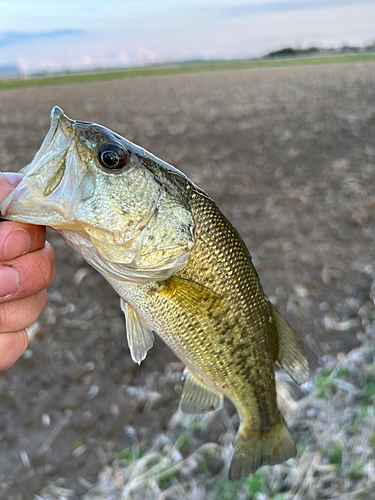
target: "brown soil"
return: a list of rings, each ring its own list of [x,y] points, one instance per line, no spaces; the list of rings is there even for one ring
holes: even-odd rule
[[[314,366],[360,344],[360,310],[367,307],[374,263],[375,83],[375,63],[264,69],[144,78],[2,91],[0,95],[0,170],[17,171],[31,160],[48,130],[50,109],[57,104],[72,118],[102,123],[184,171],[193,181],[208,192],[240,231],[251,253],[266,292],[298,332]],[[40,491],[49,479],[65,477],[64,485],[75,489],[78,499],[84,490],[79,478],[93,481],[112,450],[121,450],[131,443],[135,433],[143,445],[165,429],[179,402],[181,364],[159,340],[140,367],[131,361],[125,339],[124,323],[117,296],[107,283],[61,240],[59,235],[51,232],[48,236],[57,253],[57,276],[50,290],[50,300],[33,333],[34,337],[22,360],[0,376],[0,499],[27,500]]]

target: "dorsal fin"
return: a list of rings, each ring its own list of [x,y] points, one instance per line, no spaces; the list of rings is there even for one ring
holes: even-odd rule
[[[223,396],[212,391],[202,383],[185,368],[184,374],[185,378],[185,382],[179,407],[182,412],[189,414],[200,414],[209,412],[221,408],[223,399]]]
[[[301,346],[295,334],[284,318],[273,307],[273,313],[277,329],[279,342],[279,348],[277,362],[292,379],[299,385],[304,383],[308,380],[310,373],[308,363]]]
[[[149,349],[153,346],[154,338],[154,333],[147,325],[143,319],[131,305],[121,299],[121,307],[124,313],[126,322],[126,330],[128,343],[132,359],[139,364],[146,356]]]

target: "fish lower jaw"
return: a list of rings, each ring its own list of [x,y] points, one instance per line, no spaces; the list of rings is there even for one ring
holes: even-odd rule
[[[70,227],[74,226],[74,221],[70,220],[66,216],[69,206],[64,203],[42,199],[31,194],[26,186],[16,187],[0,204],[0,214],[7,219],[22,222],[38,225],[45,225],[56,229]]]

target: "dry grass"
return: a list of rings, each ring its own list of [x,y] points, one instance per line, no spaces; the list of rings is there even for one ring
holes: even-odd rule
[[[366,499],[375,497],[375,335],[374,310],[368,304],[361,313],[363,332],[367,336],[362,346],[341,357],[338,363],[328,359],[325,366],[319,369],[313,381],[301,391],[284,374],[278,374],[277,380],[279,404],[294,435],[298,437],[298,456],[284,464],[273,467],[263,467],[252,477],[237,483],[227,480],[227,468],[232,453],[231,444],[235,431],[232,417],[224,410],[201,418],[186,416],[178,412],[171,418],[168,433],[158,436],[150,450],[141,450],[140,444],[136,439],[132,447],[113,459],[102,469],[95,486],[81,478],[80,483],[88,489],[82,500],[253,500],[279,500]],[[72,500],[76,498],[74,491],[62,488],[55,481],[42,491],[37,500]],[[221,419],[227,429],[217,444],[204,442],[207,430],[217,419]],[[184,456],[183,449],[189,439],[196,450]]]

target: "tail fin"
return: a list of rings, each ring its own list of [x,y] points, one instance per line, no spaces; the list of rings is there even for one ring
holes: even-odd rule
[[[258,434],[254,433],[250,436],[246,436],[243,430],[243,423],[240,427],[234,443],[235,452],[232,459],[230,467],[229,476],[230,480],[238,480],[247,477],[252,474],[260,467],[264,465],[274,465],[283,462],[296,455],[296,449],[295,444],[291,436],[283,419],[269,431],[263,434]]]

